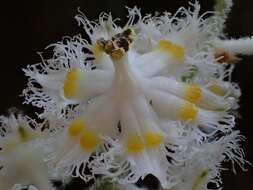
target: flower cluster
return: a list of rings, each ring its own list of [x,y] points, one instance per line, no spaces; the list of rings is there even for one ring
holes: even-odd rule
[[[190,4],[189,9],[181,8],[173,15],[166,12],[157,16],[147,15],[143,17],[138,8],[128,9],[129,19],[123,27],[118,26],[110,14],[102,13],[96,22],[90,21],[81,13],[75,18],[84,29],[89,39],[84,39],[80,36],[76,36],[51,45],[47,48],[53,48],[53,56],[49,59],[42,58],[42,63],[29,66],[23,71],[29,78],[27,87],[23,92],[26,103],[43,109],[39,116],[44,122],[30,126],[32,120],[12,117],[1,119],[1,154],[0,185],[1,189],[9,189],[15,184],[32,184],[43,190],[52,188],[48,180],[56,177],[63,180],[71,176],[80,178],[87,181],[101,175],[108,177],[122,184],[133,184],[150,173],[158,178],[162,187],[177,190],[191,189],[196,190],[205,190],[210,182],[218,189],[221,184],[220,174],[222,161],[237,163],[243,170],[245,162],[240,144],[243,138],[234,128],[240,93],[238,86],[231,81],[231,74],[240,54],[253,54],[253,39],[247,38],[236,40],[227,40],[222,32],[225,20],[232,5],[231,0],[225,0],[222,6],[217,4],[216,11],[199,16],[200,6],[197,2]],[[21,174],[24,169],[28,171],[25,175]],[[36,168],[36,175],[32,174]],[[41,152],[37,153],[39,147]]]

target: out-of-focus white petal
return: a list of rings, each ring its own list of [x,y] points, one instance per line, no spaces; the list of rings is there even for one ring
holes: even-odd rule
[[[247,37],[249,38],[232,39],[224,40],[218,40],[214,41],[214,46],[218,49],[220,49],[233,54],[251,55],[253,54],[253,38],[251,37]]]
[[[44,161],[46,152],[42,148],[43,139],[39,140],[39,131],[37,131],[31,127],[29,122],[26,118],[19,116],[16,118],[13,114],[9,118],[3,117],[1,119],[1,129],[5,129],[5,132],[1,138],[0,143],[1,151],[0,158],[1,162],[0,177],[0,188],[8,190],[12,189],[16,185],[33,185],[40,189],[45,189],[52,190],[54,189],[50,181],[51,174],[49,169]]]

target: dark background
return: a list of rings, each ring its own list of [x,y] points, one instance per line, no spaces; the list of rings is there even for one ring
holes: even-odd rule
[[[9,1],[4,4],[1,2],[2,13],[1,20],[1,38],[0,42],[1,46],[0,81],[0,114],[6,114],[9,107],[16,107],[29,114],[33,114],[35,109],[26,105],[22,105],[22,97],[19,97],[27,82],[21,68],[25,67],[29,64],[33,64],[40,61],[40,59],[36,52],[41,52],[49,44],[59,41],[64,36],[72,36],[79,33],[84,34],[81,28],[77,26],[77,22],[73,19],[77,12],[79,6],[89,19],[97,19],[101,11],[111,12],[114,17],[119,17],[125,20],[126,11],[125,6],[133,7],[135,5],[142,9],[142,13],[150,13],[166,11],[173,13],[181,6],[187,6],[187,0],[136,0],[134,1],[120,0],[36,0],[32,1],[26,0],[17,0],[15,1]],[[247,139],[243,146],[248,160],[253,162],[253,151],[252,153],[253,139],[252,111],[253,107],[253,81],[251,77],[253,77],[253,56],[245,56],[241,62],[237,66],[233,75],[233,81],[238,82],[242,90],[241,105],[240,109],[241,119],[238,120],[238,126]],[[253,35],[253,0],[234,0],[234,6],[227,22],[226,33],[231,37],[235,38]],[[229,190],[252,189],[253,181],[253,171],[252,167],[247,167],[250,169],[246,172],[242,172],[239,168],[236,176],[230,171],[223,172],[224,180],[224,189]],[[199,0],[203,11],[212,10],[214,0]],[[80,188],[75,187],[67,189],[72,189],[79,190]],[[152,181],[150,178],[146,181]]]

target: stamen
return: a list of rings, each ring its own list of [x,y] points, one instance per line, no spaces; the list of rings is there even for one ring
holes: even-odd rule
[[[112,55],[110,55],[112,59],[116,61],[116,60],[120,60],[123,56],[124,54],[124,50],[122,49],[116,49],[118,50],[114,50],[111,54]]]
[[[193,104],[189,102],[185,102],[182,107],[179,114],[180,118],[184,120],[195,120],[197,116],[198,112],[198,108]]]
[[[82,134],[81,138],[80,139],[80,144],[83,149],[88,150],[92,150],[100,143],[100,139],[98,134],[96,134],[96,132],[89,129],[85,129]]]
[[[103,48],[103,44],[102,46],[100,39],[99,41],[98,39],[93,49],[93,53],[95,58],[99,58],[103,53],[104,52]]]
[[[131,29],[129,28],[127,29],[121,33],[119,33],[112,37],[113,42],[115,39],[125,38],[128,42],[129,40],[129,44],[130,42],[131,44],[136,36],[136,33]]]
[[[149,130],[145,132],[144,137],[145,143],[148,147],[152,147],[153,148],[158,146],[162,144],[163,140],[163,135],[162,137],[161,133],[155,131]]]
[[[174,57],[172,58],[178,59],[180,60],[184,58],[185,54],[185,51],[183,47],[179,45],[175,44],[172,43],[172,42],[165,40],[160,40],[158,44],[158,48],[168,53]]]
[[[208,89],[212,92],[220,96],[225,96],[226,95],[226,91],[219,86],[215,84],[208,87]]]
[[[110,55],[113,60],[118,60],[122,58],[125,52],[127,52],[129,49],[134,37],[134,33],[131,29],[127,29],[121,33],[119,33],[114,36],[109,40],[106,40],[102,39],[98,40],[96,46],[97,44],[98,48],[94,49],[99,51],[95,51],[98,52],[103,51],[109,55]]]
[[[69,125],[68,131],[69,135],[75,137],[81,134],[82,131],[86,128],[86,124],[83,120],[79,118],[79,119],[76,120]]]
[[[63,86],[64,90],[64,95],[66,98],[70,98],[74,96],[75,95],[77,90],[77,86],[76,81],[79,79],[81,71],[80,70],[81,69],[76,69],[71,69],[68,73],[65,80],[64,87]]]
[[[186,90],[185,99],[189,101],[194,103],[198,101],[201,97],[202,96],[202,92],[201,88],[197,85],[187,85]]]
[[[104,50],[106,53],[110,55],[113,50],[115,50],[115,45],[112,40],[110,40],[102,42],[104,43]]]
[[[138,153],[144,150],[144,145],[145,147],[143,140],[141,139],[143,138],[138,135],[130,135],[132,136],[128,137],[127,148],[129,153]]]

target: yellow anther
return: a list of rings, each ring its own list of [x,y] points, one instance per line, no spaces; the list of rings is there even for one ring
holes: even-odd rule
[[[153,147],[153,148],[158,146],[162,144],[163,142],[163,137],[161,133],[155,131],[149,130],[145,132],[144,136],[145,144],[149,147]]]
[[[133,29],[130,29],[130,31],[131,31],[129,36],[128,37],[132,42],[136,37],[137,35]]]
[[[69,125],[68,131],[69,135],[74,137],[80,135],[82,131],[86,128],[86,124],[83,120],[79,118],[79,119],[76,120]]]
[[[226,95],[226,91],[219,86],[214,84],[214,85],[209,86],[208,89],[212,92],[220,96],[225,96]]]
[[[158,48],[169,53],[171,55],[176,59],[183,59],[185,55],[185,49],[181,46],[173,43],[167,40],[160,40],[158,44]]]
[[[198,108],[193,104],[189,102],[185,102],[182,107],[179,114],[180,118],[184,120],[195,120],[197,116],[198,112]]]
[[[94,131],[89,129],[85,129],[82,134],[80,140],[80,144],[83,149],[88,150],[92,150],[100,143],[100,139],[98,134]]]
[[[142,139],[139,135],[130,135],[132,136],[128,137],[127,148],[129,153],[138,153],[144,150],[144,147],[145,145]]]
[[[202,91],[200,87],[197,85],[188,85],[186,86],[185,99],[187,100],[194,103],[195,102],[196,102],[200,99],[202,95]]]
[[[104,52],[103,48],[99,42],[100,41],[97,41],[93,49],[93,53],[95,58],[99,58],[103,53]]]
[[[81,73],[80,69],[72,69],[67,73],[64,85],[64,95],[66,98],[70,98],[74,96],[76,94],[77,88],[77,81],[79,78]]]
[[[119,60],[123,57],[124,53],[124,50],[122,49],[116,49],[118,50],[114,50],[111,54],[111,58],[114,60]]]

